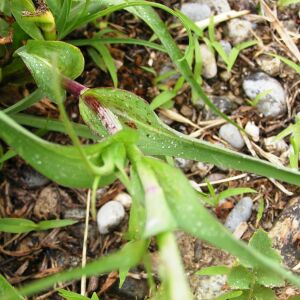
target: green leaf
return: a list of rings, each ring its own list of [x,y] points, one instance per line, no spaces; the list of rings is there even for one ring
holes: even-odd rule
[[[148,243],[143,240],[127,244],[119,251],[115,253],[99,258],[88,264],[83,268],[80,267],[61,272],[43,279],[37,280],[24,286],[20,289],[20,293],[25,296],[31,295],[50,287],[59,282],[66,282],[78,279],[80,279],[82,275],[89,276],[109,272],[118,268],[129,268],[133,267],[139,263],[146,250]]]
[[[243,293],[243,291],[230,291],[228,292],[223,294],[214,299],[215,300],[226,300],[236,298],[242,295]]]
[[[86,188],[91,187],[94,179],[94,174],[88,169],[83,161],[81,156],[76,148],[72,146],[63,146],[47,142],[39,138],[19,125],[0,110],[0,137],[9,145],[24,159],[37,170],[45,176],[62,185],[67,186],[81,188]],[[101,161],[101,152],[119,136],[120,140],[124,138],[123,142],[132,141],[134,134],[128,133],[121,133],[98,144],[82,147],[91,161],[99,165]],[[115,177],[111,175],[101,178],[100,185],[106,185],[113,181]]]
[[[0,221],[0,231],[2,232],[13,233],[23,233],[33,231],[33,230],[38,231],[51,229],[56,228],[63,227],[75,224],[77,222],[73,220],[52,220],[42,221],[37,224],[32,221],[27,219],[15,218],[1,218]]]
[[[55,77],[52,72],[56,72],[60,75],[63,75],[72,79],[74,79],[82,73],[84,66],[84,60],[83,56],[78,48],[65,42],[55,41],[29,41],[26,45],[17,50],[16,52],[22,59],[31,72],[38,86],[49,96],[55,100],[53,92],[53,88]],[[57,71],[53,65],[53,60],[56,60]]]
[[[259,201],[257,213],[256,218],[256,223],[257,225],[260,221],[263,215],[264,211],[264,200],[262,197]]]
[[[141,6],[130,7],[126,8],[126,6],[137,5],[138,2],[134,1],[120,0],[104,0],[101,2],[104,7],[108,7],[112,9],[118,5],[123,4],[125,9],[144,20],[157,36],[165,48],[174,64],[176,64],[177,68],[184,77],[187,82],[190,83],[191,87],[208,107],[215,113],[236,126],[236,124],[224,114],[220,112],[207,96],[196,79],[194,78],[193,73],[186,59],[177,45],[171,36],[165,24],[156,13],[150,5],[156,7],[163,9],[170,13],[174,14],[173,12],[158,3],[148,2],[141,3]],[[202,33],[193,22],[189,21],[187,17],[181,16],[181,21],[184,21],[184,24],[187,29],[192,28],[201,37]],[[90,16],[90,18],[98,17],[97,13],[95,16]]]
[[[117,69],[115,65],[115,63],[106,45],[96,43],[92,43],[92,45],[101,55],[106,66],[113,81],[114,87],[117,87],[118,85]]]
[[[176,93],[175,92],[171,90],[171,91],[168,90],[161,93],[153,99],[150,105],[150,107],[153,111],[154,110],[159,107],[173,99],[176,95]]]
[[[197,195],[184,175],[179,170],[175,169],[167,164],[155,159],[151,159],[151,166],[154,171],[163,190],[167,201],[179,228],[199,238],[236,256],[239,260],[248,262],[254,265],[259,265],[262,269],[267,269],[278,275],[283,277],[294,283],[295,285],[300,286],[300,279],[280,266],[278,262],[270,259],[268,251],[262,253],[252,246],[247,246],[242,242],[233,237],[231,233],[225,229],[223,225],[204,208],[199,201]]]
[[[67,300],[89,300],[91,299],[87,297],[71,291],[69,291],[62,289],[58,289],[59,295],[60,296]]]
[[[177,225],[171,213],[165,198],[165,195],[154,173],[151,168],[151,162],[140,159],[135,163],[135,165],[138,173],[144,190],[145,199],[146,221],[145,228],[144,237],[150,237],[158,234],[164,232],[171,231],[175,229]]]
[[[202,275],[202,276],[206,275],[207,276],[218,275],[223,274],[221,275],[228,274],[230,272],[230,268],[226,266],[213,266],[209,267],[203,268],[195,273],[198,275]]]
[[[229,286],[233,289],[249,289],[252,284],[254,280],[254,274],[249,271],[248,270],[248,269],[242,266],[236,266],[231,269],[227,277],[227,282]]]
[[[89,103],[89,99],[93,99],[97,101],[104,107],[112,112],[118,119],[124,128],[131,128],[137,131],[139,134],[138,146],[147,154],[154,155],[163,155],[180,157],[188,159],[207,162],[223,167],[236,169],[274,178],[298,185],[300,185],[300,173],[294,170],[287,168],[280,168],[268,162],[216,146],[204,141],[197,139],[193,139],[179,133],[162,123],[142,98],[126,91],[107,88],[100,88],[98,89],[90,89],[86,91],[81,95],[80,102],[81,113],[84,120],[95,133],[100,126],[100,135],[103,131],[103,126],[100,121],[96,110]],[[82,113],[82,107],[86,110]]]
[[[290,67],[296,71],[296,73],[300,74],[300,66],[291,60],[282,56],[276,54],[270,53],[266,53],[269,55],[275,57],[279,59]]]
[[[36,103],[41,99],[43,95],[41,90],[37,89],[37,90],[33,92],[33,93],[19,101],[7,108],[3,110],[5,113],[10,114],[14,114],[26,109],[27,108]]]
[[[135,39],[127,37],[125,38],[97,38],[78,40],[72,40],[67,42],[76,46],[89,46],[92,44],[116,44],[114,43],[121,44],[130,44],[143,46],[157,50],[162,52],[166,52],[165,48],[162,46],[158,44],[150,42],[146,40]]]
[[[245,188],[241,187],[242,188],[230,188],[224,191],[219,193],[218,196],[217,195],[219,201],[233,196],[240,195],[247,193],[257,193],[257,191],[253,189],[249,188]]]
[[[276,298],[275,292],[270,288],[264,287],[256,284],[253,289],[253,296],[255,300],[275,300]]]
[[[43,40],[44,38],[38,26],[33,22],[27,19],[27,18],[21,15],[25,11],[29,11],[30,13],[34,13],[35,11],[35,7],[32,1],[30,0],[11,0],[11,9],[12,13],[18,24],[29,36],[36,40]]]
[[[248,244],[262,254],[268,253],[269,260],[270,259],[277,263],[281,263],[282,259],[278,252],[272,248],[272,241],[264,230],[258,229],[253,235]],[[261,264],[256,264],[250,263],[249,266],[253,268],[256,275],[256,279],[259,284],[266,286],[272,287],[279,286],[283,286],[284,282],[283,278],[268,268],[264,268]],[[240,262],[244,263],[243,261]]]
[[[8,299],[6,298],[9,294],[10,296],[10,300],[24,300],[24,297],[12,286],[10,284],[5,278],[4,276],[0,274],[0,299]]]

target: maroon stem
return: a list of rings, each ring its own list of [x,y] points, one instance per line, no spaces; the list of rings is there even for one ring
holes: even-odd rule
[[[88,89],[88,88],[81,84],[66,77],[64,77],[63,80],[63,85],[66,90],[73,95],[77,97],[79,97],[84,90]]]

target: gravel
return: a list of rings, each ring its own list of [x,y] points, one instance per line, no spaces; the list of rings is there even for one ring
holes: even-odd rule
[[[114,199],[114,201],[117,201],[121,203],[125,209],[129,209],[131,207],[132,203],[132,198],[129,194],[122,192],[118,194]]]
[[[116,201],[110,201],[103,205],[100,209],[97,214],[97,222],[100,234],[106,234],[110,232],[115,228],[121,223],[125,216],[125,211],[123,206],[120,202]]]
[[[245,127],[245,131],[252,137],[253,141],[257,142],[259,141],[260,131],[259,127],[255,125],[255,123],[251,121],[248,121]]]
[[[183,3],[181,7],[181,12],[194,22],[197,22],[206,19],[210,17],[212,13],[210,8],[209,6],[205,4],[195,3]]]
[[[242,222],[247,222],[250,217],[252,212],[253,202],[251,198],[249,197],[244,197],[239,201],[231,211],[227,217],[225,222],[225,226],[233,233]]]
[[[245,20],[237,19],[233,19],[228,22],[228,35],[234,45],[238,44],[249,39],[251,37],[251,33],[252,25],[249,21]]]
[[[246,95],[251,99],[255,99],[256,96],[268,91],[270,91],[260,99],[257,105],[258,111],[262,113],[266,117],[276,117],[281,115],[285,113],[286,109],[285,92],[280,82],[265,73],[261,72],[257,72],[250,75],[244,79],[243,84],[243,88]]]
[[[245,144],[244,140],[238,129],[233,125],[231,124],[226,124],[222,125],[219,131],[219,134],[221,138],[227,142],[233,147],[239,150],[239,149],[243,148],[243,147]]]
[[[201,44],[200,47],[201,56],[202,60],[202,74],[204,78],[210,79],[216,76],[217,74],[217,65],[216,60],[214,55],[210,50],[206,44]]]

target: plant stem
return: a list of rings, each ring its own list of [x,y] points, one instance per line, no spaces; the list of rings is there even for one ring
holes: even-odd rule
[[[161,260],[164,268],[161,272],[161,278],[165,281],[167,289],[167,293],[170,299],[175,300],[183,300],[181,299],[189,300],[193,299],[193,297],[186,279],[185,273],[182,264],[179,251],[177,247],[176,241],[173,233],[169,232],[165,232],[157,236],[158,243]]]
[[[83,85],[82,85],[79,83],[66,77],[63,77],[63,85],[66,90],[70,93],[76,97],[79,97],[82,93],[88,89],[88,88]]]

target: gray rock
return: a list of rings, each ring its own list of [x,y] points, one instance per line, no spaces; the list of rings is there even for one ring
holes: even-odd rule
[[[65,209],[63,213],[63,217],[66,219],[73,219],[77,220],[84,219],[86,214],[86,210],[82,208],[71,208],[69,209]]]
[[[210,98],[215,106],[219,109],[218,110],[228,115],[229,114],[236,108],[236,104],[227,97],[225,96],[212,96],[214,97],[210,97]],[[218,115],[211,111],[210,108],[206,107],[204,111],[205,118],[209,120],[209,119],[213,119],[217,117],[218,117]]]
[[[232,48],[231,44],[229,44],[231,43],[225,40],[221,40],[220,43],[223,49],[227,56],[229,56],[231,52]],[[223,62],[223,60],[220,55],[218,58],[218,61]]]
[[[245,20],[237,19],[233,19],[228,22],[228,35],[229,37],[232,41],[234,45],[238,44],[244,41],[249,39],[251,37],[251,33],[252,25],[249,21]]]
[[[188,160],[183,158],[175,158],[175,165],[183,171],[186,172],[190,170],[193,165],[193,161],[192,160]]]
[[[196,3],[183,3],[181,7],[181,12],[194,22],[196,22],[209,18],[211,15],[211,10],[209,6],[204,4]]]
[[[262,55],[257,59],[257,63],[258,63],[262,71],[263,71],[269,75],[273,76],[277,76],[280,73],[281,69],[281,64],[282,66],[280,59],[276,58],[278,57],[273,57],[266,55]]]
[[[269,235],[272,238],[274,247],[279,250],[283,258],[283,263],[290,268],[292,268],[299,264],[300,253],[299,244],[299,238],[298,240],[300,229],[300,196],[295,198],[291,199],[284,209],[277,221],[274,227],[270,230]]]
[[[244,222],[248,221],[251,215],[253,204],[253,200],[249,197],[244,197],[239,201],[231,211],[227,217],[227,218],[225,222],[225,226],[232,232],[234,232],[241,223]]]
[[[159,76],[161,76],[168,73],[172,71],[176,71],[175,68],[168,64],[167,64],[165,65],[161,68],[161,69],[159,73]],[[166,78],[160,81],[163,83],[167,83],[169,81],[176,81],[180,76],[180,74],[179,73],[173,74],[172,74]]]
[[[217,72],[217,67],[216,60],[214,55],[210,50],[206,44],[201,44],[200,46],[200,50],[202,61],[202,74],[205,78],[210,79],[216,76]]]
[[[126,297],[126,299],[136,299],[141,300],[146,298],[148,294],[149,289],[148,288],[147,280],[143,279],[138,280],[130,277],[127,277],[124,282],[122,286],[119,290],[119,293]]]
[[[100,234],[106,234],[116,227],[121,223],[125,216],[125,211],[123,206],[120,202],[114,201],[110,201],[103,205],[100,209],[97,214],[97,221],[98,227]]]
[[[208,175],[206,179],[210,182],[212,182],[222,180],[226,178],[226,175],[221,173],[213,173],[209,175]]]
[[[234,125],[230,124],[225,124],[223,125],[222,125],[219,131],[219,133],[220,137],[230,144],[233,147],[237,149],[242,149],[245,143],[242,136],[239,131]]]
[[[227,0],[196,0],[195,2],[202,4],[208,5],[211,9],[213,11],[218,14],[221,13],[227,12],[231,10],[230,6]]]
[[[256,96],[264,92],[269,91],[268,93],[261,98],[257,105],[258,110],[262,113],[267,117],[276,117],[283,114],[286,110],[285,92],[282,86],[277,80],[262,72],[257,72],[259,73],[254,73],[245,78],[243,82],[243,88],[247,96],[251,99],[255,99]]]
[[[22,185],[28,188],[36,188],[41,187],[49,183],[51,181],[50,180],[31,167],[27,165],[23,165],[21,169],[20,180]]]

